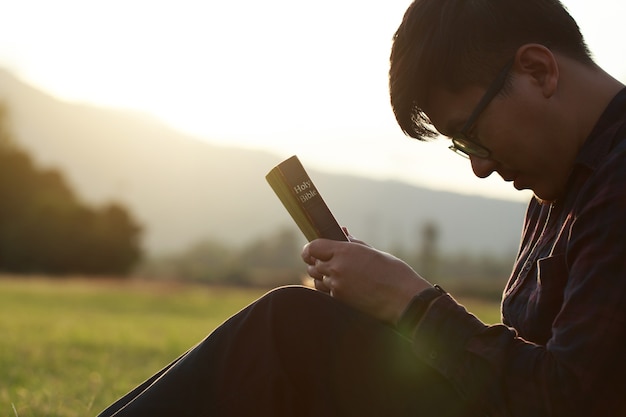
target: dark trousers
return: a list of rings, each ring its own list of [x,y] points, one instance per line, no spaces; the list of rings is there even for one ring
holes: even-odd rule
[[[229,319],[198,344],[165,368],[102,412],[99,417],[158,416],[222,416],[318,416],[322,417],[343,416],[425,416],[465,416],[471,414],[468,407],[449,386],[448,382],[413,355],[410,342],[390,327],[352,309],[324,294],[303,287],[285,287],[270,292]]]

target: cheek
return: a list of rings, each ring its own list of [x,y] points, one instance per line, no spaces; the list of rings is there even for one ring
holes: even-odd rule
[[[502,118],[497,125],[485,132],[483,143],[491,150],[492,158],[505,166],[514,166],[519,165],[519,162],[528,158],[531,149],[529,149],[529,137],[525,129],[514,128],[506,119]]]
[[[493,112],[493,117],[489,124],[490,128],[485,133],[485,143],[492,151],[494,159],[513,168],[523,169],[527,165],[531,167],[546,158],[544,150],[545,142],[541,134],[546,131],[541,128],[545,120],[536,112],[528,110],[533,108],[522,104],[515,105],[503,102],[514,100],[503,100],[502,104],[498,106],[498,111]]]

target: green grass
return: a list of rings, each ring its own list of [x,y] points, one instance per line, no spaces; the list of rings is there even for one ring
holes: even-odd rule
[[[0,278],[0,415],[26,417],[66,417],[94,415],[204,337],[228,317],[265,292],[260,290],[224,288],[156,283],[70,280],[18,279]],[[466,306],[483,320],[494,323],[498,320],[498,307],[492,302],[465,300]]]

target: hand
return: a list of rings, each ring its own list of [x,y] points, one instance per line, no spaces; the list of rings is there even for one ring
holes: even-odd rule
[[[315,288],[319,291],[324,292],[330,295],[331,291],[331,289],[325,285],[323,281],[323,277],[319,279],[314,279],[314,284]],[[345,234],[348,238],[350,242],[361,244],[367,246],[371,246],[366,243],[365,242],[358,239],[353,236],[346,227],[342,227],[343,230]]]
[[[431,285],[403,261],[387,253],[375,249],[360,242],[343,242],[324,239],[316,239],[303,248],[302,257],[307,264],[307,273],[316,280],[316,288],[354,307],[383,321],[395,324],[413,296]]]

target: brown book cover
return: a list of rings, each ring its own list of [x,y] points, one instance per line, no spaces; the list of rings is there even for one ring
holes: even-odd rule
[[[345,241],[349,240],[324,201],[307,173],[297,157],[293,156],[274,167],[266,176],[267,181],[307,239],[309,241],[320,238]]]

